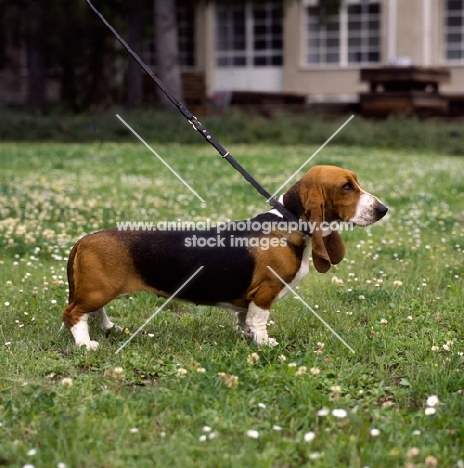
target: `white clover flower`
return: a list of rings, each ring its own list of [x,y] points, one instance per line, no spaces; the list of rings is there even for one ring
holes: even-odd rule
[[[33,456],[37,454],[37,449],[33,448],[34,449],[30,449],[27,453],[28,456]]]
[[[252,365],[257,363],[260,359],[260,356],[255,352],[251,354],[247,357],[247,363]]]
[[[314,432],[310,431],[311,432],[307,432],[304,436],[304,441],[310,443],[308,442],[312,442],[315,439],[316,435]]]
[[[434,407],[438,406],[439,402],[439,400],[437,396],[435,395],[431,395],[433,396],[429,396],[426,401],[426,405],[429,407]]]
[[[434,415],[436,413],[436,409],[433,407],[427,407],[425,410],[425,415],[428,416]]]
[[[260,402],[259,404],[258,402],[258,407],[262,409],[265,409],[266,408],[266,404]]]
[[[282,427],[278,425],[273,425],[272,429],[276,431],[282,431]]]
[[[430,455],[425,458],[425,466],[429,468],[435,468],[439,466],[439,462],[437,458],[433,456]]]
[[[199,441],[202,442],[206,441],[207,440],[207,436],[204,434],[203,434],[199,437]]]
[[[403,284],[403,282],[399,280],[395,280],[393,283],[394,286],[402,286]]]
[[[202,367],[198,367],[196,370],[197,373],[201,373],[202,374],[206,373],[206,369]]]
[[[439,350],[439,347],[434,345],[434,346],[431,347],[431,351],[435,352]]]
[[[250,429],[246,431],[246,436],[253,439],[258,439],[259,437],[259,433],[258,431],[253,429]]]
[[[320,369],[316,367],[312,367],[310,370],[310,373],[314,376],[315,376],[319,375],[321,371],[320,370]]]
[[[335,276],[333,276],[331,280],[332,283],[339,287],[343,286],[344,282],[343,280]]]
[[[291,362],[293,363],[289,363],[288,366],[290,368],[292,368],[297,367],[297,363],[295,362]]]
[[[380,320],[380,324],[382,325],[384,325],[388,324],[388,320],[387,320],[383,318]]]
[[[336,417],[341,419],[347,417],[348,414],[346,410],[342,409],[333,409],[332,411],[332,415]]]
[[[325,417],[329,415],[330,413],[329,409],[325,408],[321,408],[323,409],[318,410],[316,414],[320,417]]]
[[[300,366],[297,371],[296,370],[295,376],[299,376],[303,375],[307,373],[307,367],[305,366]]]
[[[408,450],[407,455],[410,458],[417,456],[420,452],[420,450],[416,447],[412,447]]]
[[[375,428],[371,429],[370,433],[372,437],[378,437],[380,434],[380,430]]]
[[[279,363],[281,363],[285,362],[287,358],[286,357],[285,355],[279,355],[278,360]]]
[[[177,377],[182,378],[183,378],[187,375],[188,371],[184,368],[181,368],[181,367],[177,369]]]
[[[73,380],[70,378],[63,378],[61,382],[61,384],[65,387],[71,387],[73,384]]]
[[[128,431],[132,434],[134,434],[139,433],[139,429],[135,427],[133,428],[132,428]]]

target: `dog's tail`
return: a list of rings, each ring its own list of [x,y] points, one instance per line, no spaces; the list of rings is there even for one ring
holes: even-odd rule
[[[75,259],[77,254],[79,242],[74,245],[71,251],[68,261],[67,266],[67,274],[69,291],[68,300],[68,304],[71,304],[74,298],[75,283],[74,280],[75,272],[74,268],[75,264]]]

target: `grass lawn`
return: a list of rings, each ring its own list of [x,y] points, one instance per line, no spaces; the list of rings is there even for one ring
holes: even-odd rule
[[[119,354],[114,353],[165,300],[146,294],[120,297],[108,306],[110,316],[127,330],[106,336],[95,327],[91,336],[101,343],[96,353],[76,348],[68,330],[59,333],[61,314],[67,302],[66,260],[73,243],[83,234],[114,225],[116,221],[211,220],[243,219],[268,209],[265,200],[207,145],[163,145],[150,141],[155,149],[205,200],[204,204],[181,184],[134,136],[134,143],[0,143],[0,466],[11,467],[186,467],[371,467],[464,467],[464,330],[462,289],[464,282],[464,158],[455,156],[439,156],[412,150],[393,150],[328,145],[310,164],[335,164],[355,171],[363,187],[377,195],[391,208],[387,217],[375,225],[341,234],[347,247],[346,260],[323,275],[312,271],[297,291],[356,352],[352,353],[291,293],[273,307],[269,331],[280,344],[274,348],[259,347],[236,336],[234,315],[219,309],[171,301]],[[312,146],[235,145],[227,148],[269,191],[276,190],[318,147]]]

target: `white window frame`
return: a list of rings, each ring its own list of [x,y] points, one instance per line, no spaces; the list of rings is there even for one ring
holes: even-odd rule
[[[458,14],[449,15],[448,0],[444,0],[443,7],[443,60],[446,65],[460,65],[464,64],[464,5]],[[456,42],[455,44],[460,44],[450,48],[450,45],[448,41],[448,34],[461,34],[461,43]],[[453,18],[461,17],[461,26],[448,26],[448,18]],[[456,59],[448,58],[448,52],[453,51],[460,51],[461,57]]]
[[[348,10],[349,5],[359,5],[364,0],[345,0],[342,4],[338,17],[339,25],[339,61],[335,63],[330,62],[310,63],[308,59],[309,55],[308,34],[308,24],[307,7],[316,7],[320,4],[318,0],[303,0],[301,3],[301,20],[302,42],[300,64],[303,69],[322,69],[359,68],[365,66],[376,66],[382,62],[382,26],[383,28],[382,17],[384,7],[382,0],[370,0],[370,3],[377,3],[379,6],[379,15],[378,19],[379,27],[378,34],[379,44],[378,46],[379,60],[375,62],[371,61],[353,62],[349,62],[348,56],[349,52],[348,39],[349,39],[348,22],[349,17]]]

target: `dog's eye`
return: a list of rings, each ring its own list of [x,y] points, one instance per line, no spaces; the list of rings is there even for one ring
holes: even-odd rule
[[[347,183],[342,186],[342,189],[346,191],[350,191],[353,190],[353,185],[351,183]]]

